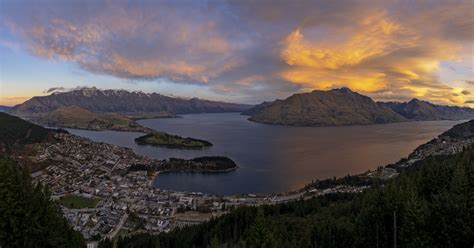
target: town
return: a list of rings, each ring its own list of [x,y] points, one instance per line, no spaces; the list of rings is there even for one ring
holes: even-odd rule
[[[59,133],[55,135],[58,141],[54,143],[38,143],[33,146],[34,155],[29,158],[32,163],[47,164],[45,168],[32,174],[35,181],[47,185],[51,191],[52,197],[60,202],[65,217],[89,242],[91,248],[101,239],[142,232],[156,234],[170,231],[174,228],[197,224],[225,214],[239,206],[246,206],[281,203],[339,192],[357,193],[366,189],[370,186],[360,186],[340,185],[323,189],[312,187],[292,192],[269,195],[256,195],[250,194],[235,196],[221,196],[204,194],[200,192],[178,192],[153,188],[153,181],[158,173],[170,168],[166,161],[152,159],[136,154],[130,149],[104,143],[94,142],[88,139],[65,133]],[[406,167],[429,155],[450,154],[458,152],[474,143],[474,139],[454,139],[438,138],[418,148],[405,160],[400,161],[397,166]],[[386,180],[398,176],[396,168],[385,167],[359,176],[375,178]],[[198,171],[200,164],[195,164],[187,160],[182,160],[185,165],[183,170]],[[181,160],[174,160],[173,165],[177,171],[176,163]]]
[[[105,238],[112,238],[118,234],[128,234],[136,232],[146,232],[153,233],[168,232],[174,228],[200,223],[221,215],[240,205],[256,205],[283,202],[301,198],[303,194],[277,197],[258,197],[254,195],[225,197],[204,194],[197,192],[176,192],[157,189],[152,186],[155,176],[161,169],[152,174],[149,170],[137,170],[137,168],[161,168],[168,171],[170,163],[176,170],[176,163],[182,161],[184,169],[191,171],[198,171],[201,164],[191,163],[195,160],[171,160],[171,162],[151,159],[136,154],[130,149],[103,143],[99,143],[67,133],[60,133],[55,135],[59,142],[54,143],[40,143],[34,145],[35,155],[30,158],[32,163],[41,163],[49,165],[45,168],[32,174],[35,181],[47,185],[51,191],[52,197],[60,202],[67,198],[73,198],[71,204],[63,204],[62,209],[65,216],[76,230],[80,231],[87,240],[96,241]],[[204,163],[206,172],[209,165]]]

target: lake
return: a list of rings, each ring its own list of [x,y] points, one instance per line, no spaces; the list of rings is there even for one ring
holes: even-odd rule
[[[163,189],[198,192],[226,195],[245,193],[270,193],[294,190],[302,187],[313,180],[356,174],[375,169],[379,166],[396,162],[414,150],[417,146],[430,140],[460,121],[440,121],[412,122],[365,126],[337,127],[293,127],[261,124],[248,121],[248,117],[235,113],[225,113],[221,114],[196,114],[184,115],[180,118],[149,119],[138,121],[144,126],[177,135],[207,140],[213,143],[212,147],[202,150],[185,150],[136,145],[133,139],[143,134],[138,133],[107,131],[91,131],[67,129],[72,133],[98,141],[131,148],[137,153],[162,160],[170,157],[185,158],[212,155],[226,156],[234,160],[239,166],[238,170],[227,173],[164,173],[155,178],[154,186]]]

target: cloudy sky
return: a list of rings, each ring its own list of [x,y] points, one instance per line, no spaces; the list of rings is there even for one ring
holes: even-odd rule
[[[260,0],[216,1],[179,0],[175,1],[93,1],[63,0],[45,1],[0,0],[0,104],[9,105],[20,103],[32,96],[48,94],[50,88],[70,89],[79,86],[94,86],[105,89],[112,88],[158,92],[169,95],[251,103],[287,97],[293,93],[346,86],[381,101],[404,101],[414,97],[444,104],[474,106],[474,54],[474,6],[472,0],[462,1],[401,1],[315,1]]]

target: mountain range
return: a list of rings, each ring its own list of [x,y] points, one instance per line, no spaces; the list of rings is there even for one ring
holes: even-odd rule
[[[278,100],[271,102],[265,102],[243,112],[243,114],[250,115],[249,120],[262,123],[273,124],[303,126],[336,126],[377,124],[410,121],[445,120],[457,120],[474,118],[474,110],[466,107],[448,106],[437,105],[416,99],[404,103],[398,102],[375,102],[371,98],[352,91],[347,88],[340,88],[327,91],[316,90],[308,93],[295,94],[283,100]]]
[[[156,115],[173,114],[206,113],[233,112],[241,112],[251,107],[251,105],[239,104],[204,100],[196,98],[188,99],[171,97],[163,95],[157,93],[131,92],[124,90],[101,90],[94,87],[90,88],[82,88],[66,92],[58,92],[45,96],[36,96],[27,101],[12,108],[8,112],[17,116],[30,119],[42,117],[60,107],[67,106],[76,106],[92,112],[113,112],[131,116],[155,113]]]
[[[448,106],[437,105],[416,99],[406,102],[376,102],[369,97],[355,92],[347,88],[334,89],[326,91],[318,90],[307,93],[295,94],[283,100],[277,100],[270,102],[264,102],[255,106],[205,100],[196,98],[188,99],[170,97],[155,93],[131,92],[124,90],[102,90],[93,88],[82,88],[66,92],[59,92],[46,96],[37,96],[8,110],[8,113],[46,125],[61,124],[55,126],[69,126],[77,124],[97,124],[97,120],[106,125],[125,118],[134,119],[164,117],[170,117],[178,114],[201,113],[240,112],[250,116],[249,120],[262,123],[301,126],[331,126],[362,125],[414,121],[443,120],[458,120],[474,118],[474,110],[468,107]],[[88,117],[77,123],[70,122],[80,117]],[[125,122],[133,124],[130,119]]]

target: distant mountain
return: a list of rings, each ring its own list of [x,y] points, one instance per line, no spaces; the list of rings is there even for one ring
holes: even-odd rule
[[[276,102],[282,101],[279,99],[275,100],[277,101],[269,102],[264,102],[246,110],[242,112],[242,115],[250,115],[250,116],[255,114],[259,112],[268,107]]]
[[[284,100],[281,100],[256,106],[245,113],[253,113],[249,120],[263,123],[289,125],[306,126],[330,126],[353,125],[362,125],[382,123],[401,122],[406,120],[405,118],[396,113],[390,108],[375,102],[369,97],[361,95],[346,88],[325,91],[316,90],[310,93],[295,94]]]
[[[114,112],[124,114],[151,113],[166,113],[177,114],[200,113],[239,112],[246,110],[252,106],[248,105],[229,103],[204,100],[196,98],[188,99],[170,97],[155,93],[131,92],[123,90],[100,90],[94,87],[92,88],[83,88],[67,92],[60,92],[45,96],[34,97],[22,104],[16,106],[9,111],[10,114],[26,118],[37,118],[64,106],[76,106],[92,112]]]
[[[455,139],[465,139],[474,138],[474,120],[470,120],[470,121],[459,124],[450,129],[439,136],[440,138],[447,137]]]
[[[12,107],[8,106],[6,106],[0,105],[0,112],[5,112],[9,111]]]
[[[466,107],[450,106],[436,105],[429,102],[423,101],[416,99],[412,99],[411,101],[402,103],[398,102],[394,102],[380,103],[390,108],[399,114],[408,119],[413,120],[419,120],[423,121],[432,120],[457,120],[474,118],[474,109]]]
[[[40,118],[35,121],[38,123],[47,126],[69,128],[74,128],[92,130],[105,130],[128,131],[146,132],[149,129],[145,128],[129,118],[116,113],[95,113],[76,106],[62,106]]]
[[[58,132],[58,130],[49,129],[36,125],[17,117],[4,113],[0,113],[0,147],[10,147],[16,145],[20,145],[36,143],[47,141],[52,139],[54,132]]]

